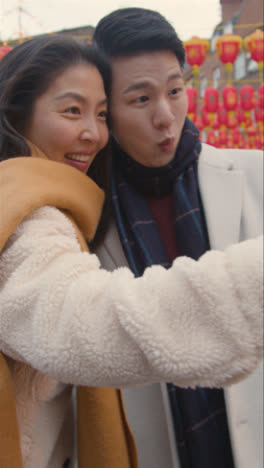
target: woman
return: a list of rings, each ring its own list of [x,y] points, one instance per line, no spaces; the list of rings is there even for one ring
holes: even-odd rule
[[[101,270],[96,256],[84,251],[95,234],[103,203],[103,191],[85,175],[98,152],[104,149],[108,138],[106,97],[110,81],[109,68],[103,57],[93,48],[64,37],[50,36],[31,40],[17,47],[4,58],[0,65],[0,154],[3,161],[0,165],[0,198],[1,206],[0,229],[0,346],[2,353],[2,373],[7,384],[3,387],[0,411],[2,420],[13,412],[12,426],[7,422],[0,436],[2,442],[0,464],[7,468],[53,468],[73,466],[73,423],[71,403],[72,385],[85,386],[78,390],[78,467],[128,468],[137,466],[134,446],[125,417],[120,393],[113,388],[162,381],[174,381],[181,386],[210,385],[218,386],[234,382],[255,369],[261,354],[261,240],[249,241],[221,252],[209,252],[198,262],[182,257],[167,271],[158,266],[148,269],[142,278],[136,280],[128,269],[123,268],[111,273]],[[21,454],[13,448],[19,439]],[[15,410],[12,404],[12,391],[15,395]]]

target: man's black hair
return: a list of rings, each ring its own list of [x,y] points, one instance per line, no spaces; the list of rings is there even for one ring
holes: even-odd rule
[[[185,61],[185,52],[182,41],[180,40],[171,24],[158,12],[142,8],[126,8],[116,10],[103,18],[98,24],[95,30],[94,36],[94,40],[110,59],[120,57],[132,56],[147,52],[162,51],[170,51],[175,54],[182,68]]]

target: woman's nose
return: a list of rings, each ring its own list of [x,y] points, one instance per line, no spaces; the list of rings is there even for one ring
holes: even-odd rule
[[[90,120],[86,122],[81,131],[81,139],[84,140],[98,141],[100,137],[99,132],[98,126],[96,121],[90,119]]]

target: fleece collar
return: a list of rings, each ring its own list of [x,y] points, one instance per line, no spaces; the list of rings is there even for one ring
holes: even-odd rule
[[[0,252],[8,239],[24,218],[34,210],[45,205],[50,205],[65,211],[72,217],[85,237],[89,241],[94,237],[101,214],[104,198],[104,193],[88,176],[67,165],[49,160],[39,149],[30,144],[32,152],[32,157],[19,157],[0,162]]]

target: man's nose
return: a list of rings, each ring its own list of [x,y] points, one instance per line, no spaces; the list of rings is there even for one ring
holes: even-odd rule
[[[171,104],[169,103],[167,99],[163,99],[161,100],[160,100],[155,109],[155,111],[153,117],[153,124],[156,128],[169,127],[175,118],[171,108]]]

